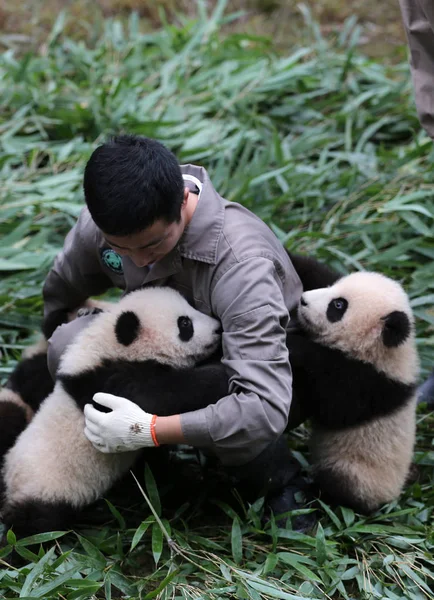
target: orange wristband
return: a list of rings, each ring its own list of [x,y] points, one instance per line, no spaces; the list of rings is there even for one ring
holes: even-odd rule
[[[151,433],[152,439],[156,448],[157,447],[161,444],[158,443],[155,431],[155,424],[157,419],[157,415],[153,415],[150,426]]]

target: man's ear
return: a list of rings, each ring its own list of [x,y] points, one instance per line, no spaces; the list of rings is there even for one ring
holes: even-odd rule
[[[130,311],[122,312],[117,319],[115,327],[115,333],[117,341],[124,346],[128,346],[136,340],[140,331],[140,321],[135,312]]]
[[[391,348],[396,347],[404,343],[410,334],[411,329],[410,320],[404,311],[394,311],[382,318],[383,323],[382,334],[383,343],[386,347]]]

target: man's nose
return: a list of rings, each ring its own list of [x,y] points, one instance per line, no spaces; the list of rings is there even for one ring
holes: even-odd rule
[[[141,256],[136,256],[138,257],[132,256],[132,260],[136,266],[140,268],[148,265],[152,262],[151,261],[149,258],[145,258]]]

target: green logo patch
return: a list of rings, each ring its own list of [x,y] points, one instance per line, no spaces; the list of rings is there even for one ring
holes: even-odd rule
[[[123,268],[122,257],[116,252],[112,249],[104,249],[101,253],[101,257],[104,265],[114,272],[118,274],[123,274]]]

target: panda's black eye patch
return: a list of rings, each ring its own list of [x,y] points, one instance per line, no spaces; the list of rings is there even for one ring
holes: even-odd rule
[[[333,323],[340,321],[343,317],[348,307],[348,301],[344,298],[336,298],[331,301],[328,306],[326,315],[328,320]]]
[[[124,346],[128,346],[135,341],[138,336],[140,329],[140,320],[134,312],[130,311],[121,313],[116,322],[115,329],[115,333],[117,341]]]
[[[179,336],[182,341],[185,342],[189,341],[193,336],[194,332],[193,324],[190,318],[186,316],[179,317],[177,322],[179,331]]]

